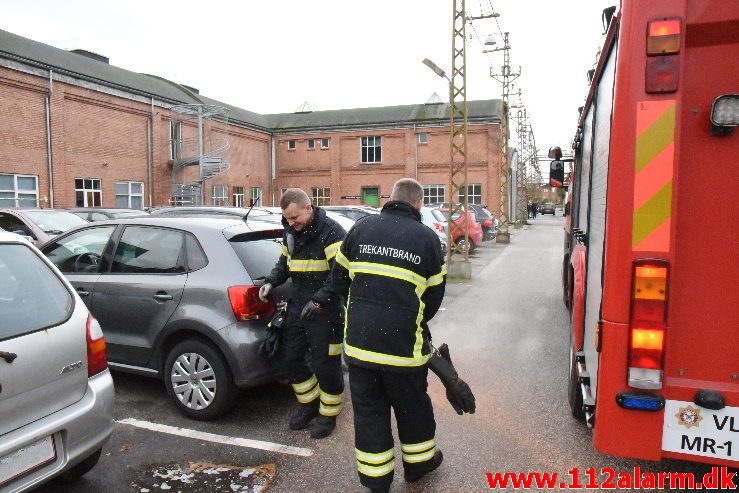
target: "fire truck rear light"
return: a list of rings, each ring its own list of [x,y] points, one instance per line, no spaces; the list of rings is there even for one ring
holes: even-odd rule
[[[647,59],[646,65],[645,92],[652,94],[656,93],[660,94],[665,93],[669,93],[677,91],[679,83],[679,55],[672,55],[670,56],[662,56]]]
[[[716,98],[712,104],[711,115],[710,119],[712,127],[711,133],[714,135],[729,135],[733,133],[735,128],[739,123],[739,94],[725,94]]]
[[[662,330],[639,329],[632,329],[632,336],[631,345],[632,349],[648,350],[653,351],[663,351],[664,333]]]
[[[647,55],[652,56],[674,54],[678,53],[680,49],[681,35],[681,22],[679,18],[648,22],[647,48]]]
[[[644,389],[660,389],[662,386],[662,370],[638,368],[630,367],[628,371],[628,384],[630,387]]]
[[[630,409],[656,412],[664,408],[664,399],[662,396],[643,392],[625,391],[617,394],[616,399],[617,403],[623,408]]]
[[[664,301],[666,298],[666,292],[667,270],[665,267],[651,266],[637,266],[635,272],[635,278],[633,298],[636,300],[655,300]]]

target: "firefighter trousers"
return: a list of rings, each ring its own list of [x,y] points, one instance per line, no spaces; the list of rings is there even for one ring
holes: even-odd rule
[[[282,334],[277,356],[279,364],[288,377],[299,403],[305,405],[318,406],[321,416],[336,416],[341,412],[344,383],[341,365],[343,330],[343,306],[329,308],[313,321],[300,321],[301,304],[296,303],[288,308],[286,324]]]
[[[385,489],[392,483],[394,474],[394,445],[391,424],[391,407],[394,412],[401,446],[403,467],[406,474],[421,474],[429,470],[436,450],[435,435],[435,423],[432,404],[427,392],[428,369],[425,367],[410,371],[390,371],[370,369],[349,364],[349,378],[354,417],[356,463],[361,484],[367,488]]]

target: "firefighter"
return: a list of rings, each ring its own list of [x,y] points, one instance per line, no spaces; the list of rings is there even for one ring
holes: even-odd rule
[[[349,381],[354,414],[356,464],[361,484],[375,492],[388,492],[394,476],[394,445],[391,427],[391,409],[394,410],[401,447],[405,481],[413,482],[440,466],[443,456],[435,441],[435,422],[432,404],[427,392],[427,383],[430,335],[427,323],[436,313],[443,298],[445,286],[445,267],[440,243],[435,233],[421,222],[420,211],[424,189],[416,180],[405,178],[395,183],[390,200],[383,208],[381,214],[366,217],[355,224],[342,245],[327,283],[303,309],[303,318],[308,319],[318,316],[341,297],[348,300],[345,330],[344,355],[349,368]]]
[[[302,189],[289,188],[283,194],[280,201],[285,229],[283,235],[282,255],[260,289],[259,296],[265,303],[271,290],[292,278],[292,292],[288,306],[285,326],[281,335],[277,356],[278,363],[288,377],[297,398],[298,405],[289,422],[290,429],[297,430],[307,428],[313,418],[317,418],[311,429],[311,437],[318,439],[329,436],[336,426],[336,418],[341,410],[344,385],[341,363],[341,346],[343,322],[343,308],[340,298],[327,305],[321,316],[309,321],[300,321],[301,308],[325,282],[346,232],[337,222],[327,216],[323,209],[312,206],[310,198]],[[310,366],[305,360],[308,351]]]

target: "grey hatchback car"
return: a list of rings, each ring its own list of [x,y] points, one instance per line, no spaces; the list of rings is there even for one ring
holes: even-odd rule
[[[101,328],[69,283],[53,265],[28,241],[16,234],[0,231],[0,491],[23,492],[61,474],[72,479],[91,470],[99,460],[103,444],[109,439],[113,428],[113,382],[106,363],[105,342]]]
[[[258,353],[266,332],[266,325],[276,311],[276,302],[282,300],[290,288],[286,284],[275,290],[269,303],[260,302],[258,295],[259,287],[281,254],[282,227],[250,219],[248,224],[239,219],[155,217],[143,217],[96,222],[70,231],[42,247],[42,251],[67,277],[101,325],[107,341],[109,363],[112,369],[160,378],[179,409],[189,417],[202,420],[215,419],[229,411],[236,400],[238,388],[259,384],[276,378],[274,366]]]

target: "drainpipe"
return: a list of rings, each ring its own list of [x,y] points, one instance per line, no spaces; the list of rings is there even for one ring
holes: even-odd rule
[[[47,152],[49,183],[49,201],[50,208],[54,208],[55,203],[54,198],[54,189],[53,184],[54,180],[53,175],[52,147],[51,136],[50,111],[50,99],[53,88],[53,74],[51,68],[49,71],[49,87],[47,96],[45,98],[45,109]]]
[[[414,122],[413,127],[414,150],[414,162],[415,178],[417,182],[418,180],[418,137],[416,133],[416,125]]]
[[[153,132],[154,110],[154,98],[151,96],[150,116],[147,120],[147,171],[148,203],[150,207],[154,205],[152,200],[153,192],[152,194],[153,180]]]
[[[272,191],[272,207],[275,203],[276,185],[276,147],[275,138],[273,134],[271,137],[271,179],[272,187],[271,185]]]

